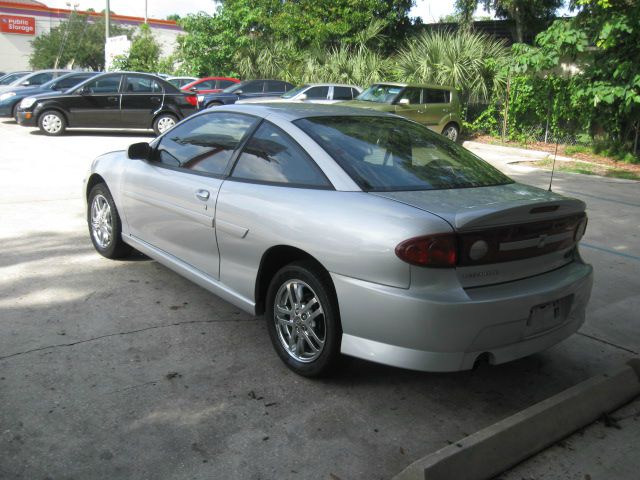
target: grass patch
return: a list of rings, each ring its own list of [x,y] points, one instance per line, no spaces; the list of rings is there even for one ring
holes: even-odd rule
[[[556,161],[555,170],[561,172],[585,174],[586,175],[598,175],[613,178],[618,178],[630,180],[640,180],[640,174],[632,171],[613,168],[587,162],[577,161],[573,162],[563,161]],[[554,164],[552,158],[531,162],[526,162],[536,167],[550,170]]]

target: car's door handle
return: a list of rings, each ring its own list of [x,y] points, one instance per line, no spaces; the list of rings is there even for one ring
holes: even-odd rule
[[[150,99],[153,103],[154,102],[159,103],[160,101],[160,97],[154,96],[150,97]]]
[[[200,189],[195,192],[196,199],[197,197],[199,200],[206,201],[208,200],[210,195],[209,191],[202,189]]]
[[[114,102],[118,101],[118,97],[112,96],[108,97],[107,96],[107,100],[113,102]]]

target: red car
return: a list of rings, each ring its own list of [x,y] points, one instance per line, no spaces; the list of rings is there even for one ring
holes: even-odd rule
[[[217,93],[232,85],[240,82],[240,80],[236,78],[222,77],[205,77],[185,85],[180,89],[186,92],[207,93]]]

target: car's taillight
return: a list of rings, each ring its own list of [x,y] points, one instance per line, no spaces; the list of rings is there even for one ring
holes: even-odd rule
[[[198,102],[197,96],[195,95],[188,95],[185,97],[188,103],[193,106],[197,106]]]
[[[439,234],[417,237],[409,239],[397,245],[395,252],[400,259],[410,264],[427,267],[438,268],[451,268],[456,265],[457,255],[457,248],[456,235],[452,233],[448,234]]]
[[[588,222],[588,217],[585,215],[581,220],[576,228],[576,230],[574,236],[574,241],[579,242],[585,234]]]

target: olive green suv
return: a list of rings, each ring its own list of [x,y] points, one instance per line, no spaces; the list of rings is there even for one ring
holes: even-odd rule
[[[457,93],[453,88],[440,86],[396,83],[377,83],[364,90],[355,100],[339,103],[343,105],[365,108],[394,113],[422,124],[454,141],[459,139],[462,122],[461,117],[460,104]]]

